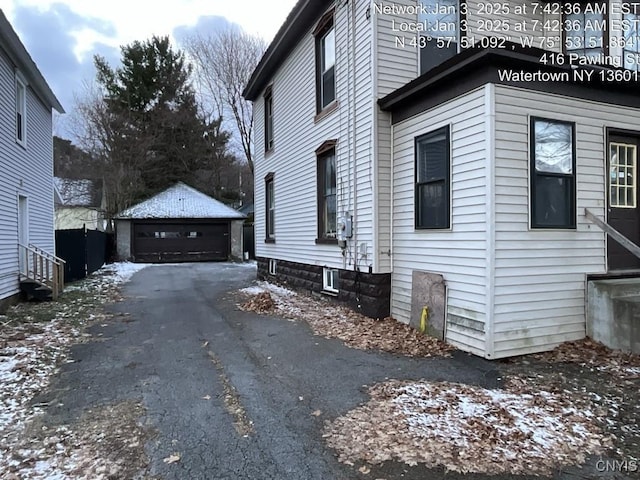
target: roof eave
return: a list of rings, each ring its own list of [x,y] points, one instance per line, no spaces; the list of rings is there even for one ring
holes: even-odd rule
[[[31,57],[1,9],[0,10],[0,43],[6,45],[5,49],[7,54],[11,60],[21,71],[28,79],[32,88],[47,105],[62,114],[66,112],[46,81],[35,63]]]
[[[333,3],[325,0],[299,0],[296,4],[276,34],[251,76],[242,94],[247,101],[255,101],[261,92],[267,85],[277,70],[299,42],[303,35],[310,30],[313,24],[327,8],[327,4]]]

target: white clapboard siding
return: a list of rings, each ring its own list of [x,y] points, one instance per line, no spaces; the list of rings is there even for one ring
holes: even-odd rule
[[[371,141],[373,128],[371,26],[366,17],[367,2],[361,1],[356,4],[357,10],[352,18],[350,5],[335,8],[336,43],[336,77],[338,109],[316,122],[315,42],[311,32],[303,36],[298,44],[272,78],[274,129],[274,150],[264,156],[264,103],[261,96],[254,104],[256,157],[255,170],[256,256],[340,268],[353,268],[354,258],[361,268],[373,267],[374,201],[373,146]],[[344,258],[336,245],[317,245],[317,174],[315,151],[324,141],[337,139],[336,157],[337,167],[338,213],[348,212],[354,216],[354,236],[351,242],[351,254]],[[275,211],[275,243],[265,244],[265,202],[264,179],[268,173],[274,173]],[[355,19],[357,41],[353,48],[351,33],[352,20]],[[354,246],[365,245],[360,253]]]
[[[605,131],[607,127],[636,130],[640,124],[640,110],[530,91],[513,87],[496,86],[496,187],[495,295],[493,323],[494,358],[546,350],[562,342],[582,338],[585,334],[585,287],[586,275],[606,272],[605,234],[585,218],[583,212],[586,207],[602,218],[605,213]],[[529,229],[529,116],[538,116],[576,123],[577,172],[577,229],[548,231]]]
[[[42,104],[29,86],[26,93],[27,105],[26,149],[16,143],[15,136],[15,76],[12,64],[0,46],[0,300],[18,293],[18,194],[28,197],[29,213],[29,242],[49,252],[54,253],[54,234],[52,125],[51,109]]]
[[[523,38],[529,38],[534,42],[530,45],[539,48],[544,48],[549,43],[541,43],[547,32],[542,28],[545,17],[543,10],[544,2],[538,2],[539,6],[535,13],[532,2],[523,0],[503,2],[490,2],[471,0],[467,2],[468,8],[467,22],[468,26],[468,37],[471,43],[474,39],[477,45],[485,47],[492,47],[490,43],[482,43],[482,38],[493,37],[500,37],[519,45],[530,46],[520,40]],[[557,48],[561,47],[559,42]]]
[[[480,88],[395,125],[393,131],[394,152],[393,217],[393,233],[392,315],[400,321],[409,322],[411,309],[412,271],[417,270],[442,274],[448,287],[446,341],[483,356],[485,349],[485,329],[487,300],[486,181],[486,162],[485,89]],[[414,225],[414,212],[415,138],[445,125],[451,125],[452,159],[452,229],[447,231],[415,230]]]

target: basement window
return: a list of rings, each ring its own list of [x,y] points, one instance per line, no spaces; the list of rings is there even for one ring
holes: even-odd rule
[[[323,272],[323,290],[326,292],[335,293],[339,293],[339,270],[324,267]]]
[[[268,267],[268,271],[270,275],[275,276],[277,272],[277,260],[273,259],[269,259]]]

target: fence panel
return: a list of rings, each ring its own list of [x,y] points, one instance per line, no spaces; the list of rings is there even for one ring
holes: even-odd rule
[[[58,230],[55,232],[56,240],[56,256],[65,260],[64,279],[65,283],[85,278],[86,274],[85,243],[85,233],[84,229],[72,229],[70,230]]]
[[[86,233],[86,255],[87,275],[91,274],[103,266],[108,257],[108,251],[109,241],[107,233],[95,230],[88,230]]]
[[[70,230],[56,230],[56,255],[66,261],[64,279],[65,283],[81,279],[101,268],[106,262],[110,260],[113,254],[114,242],[113,234],[108,234],[97,230],[74,229]]]
[[[249,259],[255,259],[255,241],[254,226],[253,224],[249,225],[245,224],[243,227],[243,240],[244,244],[243,247],[243,251],[249,253]]]

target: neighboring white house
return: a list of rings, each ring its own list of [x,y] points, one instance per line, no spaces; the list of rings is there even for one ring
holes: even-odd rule
[[[86,228],[86,229],[104,231],[106,226],[104,216],[105,200],[102,187],[102,182],[86,179],[70,179],[55,177],[54,182],[60,199],[55,202],[55,230],[62,230]]]
[[[0,13],[0,306],[19,294],[20,288],[20,264],[19,245],[32,245],[50,253],[54,253],[54,202],[53,169],[52,108],[63,114],[63,109],[1,10]]]
[[[637,12],[622,11],[611,2],[583,3],[563,15],[549,3],[524,1],[493,4],[452,0],[421,0],[422,13],[413,0],[340,2],[300,0],[272,42],[245,89],[244,97],[254,102],[256,239],[259,275],[338,297],[373,317],[389,316],[417,326],[426,314],[431,332],[462,349],[491,359],[552,349],[561,342],[584,338],[587,326],[587,289],[595,277],[627,276],[640,271],[640,260],[609,238],[585,213],[585,209],[614,227],[634,243],[640,243],[637,157],[640,144],[639,34]],[[640,329],[625,328],[616,333],[623,349],[640,349]],[[572,27],[559,34],[551,25]],[[615,28],[624,20],[628,27],[623,33]],[[596,61],[595,69],[578,65]]]

